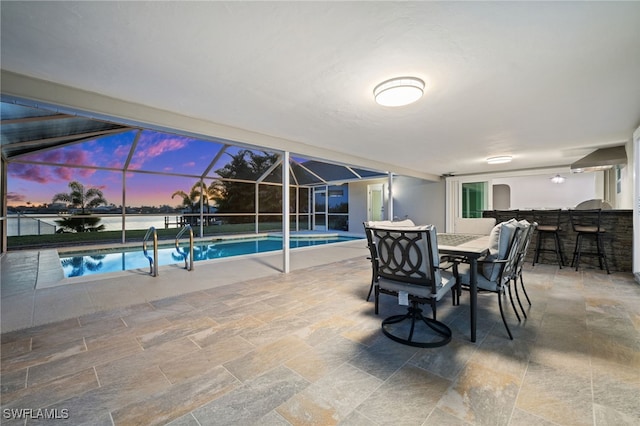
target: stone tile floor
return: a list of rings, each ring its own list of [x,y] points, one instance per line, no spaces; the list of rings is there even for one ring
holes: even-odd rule
[[[629,273],[607,275],[598,270],[577,271],[546,265],[528,266],[523,276],[533,306],[526,305],[528,318],[519,325],[508,304],[507,309],[515,339],[510,342],[500,319],[495,293],[479,295],[478,342],[469,342],[467,295],[463,294],[461,305],[453,308],[450,297],[438,304],[438,319],[450,325],[455,336],[449,345],[434,349],[411,348],[391,341],[379,332],[382,318],[403,311],[391,297],[382,295],[380,316],[373,314],[373,302],[364,301],[369,287],[370,265],[363,256],[345,260],[251,279],[1,334],[2,425],[39,423],[103,425],[158,424],[185,425],[443,425],[577,425],[640,424],[640,287]],[[15,419],[18,414],[34,417],[53,415],[60,419]]]

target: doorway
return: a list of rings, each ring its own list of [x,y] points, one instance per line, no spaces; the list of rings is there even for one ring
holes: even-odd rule
[[[367,215],[367,221],[378,221],[384,219],[384,205],[383,188],[383,184],[375,184],[373,185],[368,185],[368,192]]]

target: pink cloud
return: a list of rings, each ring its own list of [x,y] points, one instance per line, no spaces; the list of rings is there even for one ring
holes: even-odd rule
[[[168,152],[175,151],[184,148],[187,144],[189,139],[177,137],[167,137],[164,135],[160,135],[153,133],[144,133],[140,139],[140,141],[136,149],[135,157],[139,160],[143,161],[149,159],[154,158]]]
[[[26,198],[23,194],[21,194],[14,192],[9,192],[6,197],[7,199],[8,204],[23,202]]]
[[[85,179],[90,177],[94,174],[96,170],[90,169],[80,169],[69,167],[52,167],[33,164],[12,163],[7,173],[10,177],[32,182],[42,183],[65,182],[83,178]]]
[[[90,151],[87,151],[81,148],[70,148],[66,149],[61,149],[53,150],[28,156],[24,158],[33,161],[58,164],[83,165],[91,164],[90,157]]]
[[[9,168],[8,175],[15,178],[34,182],[43,183],[49,182],[51,178],[47,168],[40,166],[30,164],[12,163]]]

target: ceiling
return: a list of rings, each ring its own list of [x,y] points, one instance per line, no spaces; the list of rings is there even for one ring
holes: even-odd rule
[[[420,175],[462,174],[550,167],[564,167],[598,148],[625,144],[640,123],[640,2],[1,2],[1,67],[7,71],[145,106],[293,142],[297,154],[326,152],[325,159],[339,161],[342,155],[358,167],[373,161]],[[428,84],[423,98],[409,106],[395,108],[378,106],[373,100],[373,87],[386,79],[407,75],[419,77]],[[485,158],[500,155],[513,155],[511,164],[486,165]],[[3,94],[11,88],[1,85]]]

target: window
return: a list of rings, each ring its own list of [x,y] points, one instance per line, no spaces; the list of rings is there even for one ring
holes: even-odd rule
[[[462,218],[481,218],[483,210],[487,210],[488,188],[488,182],[475,182],[471,183],[462,183]]]

